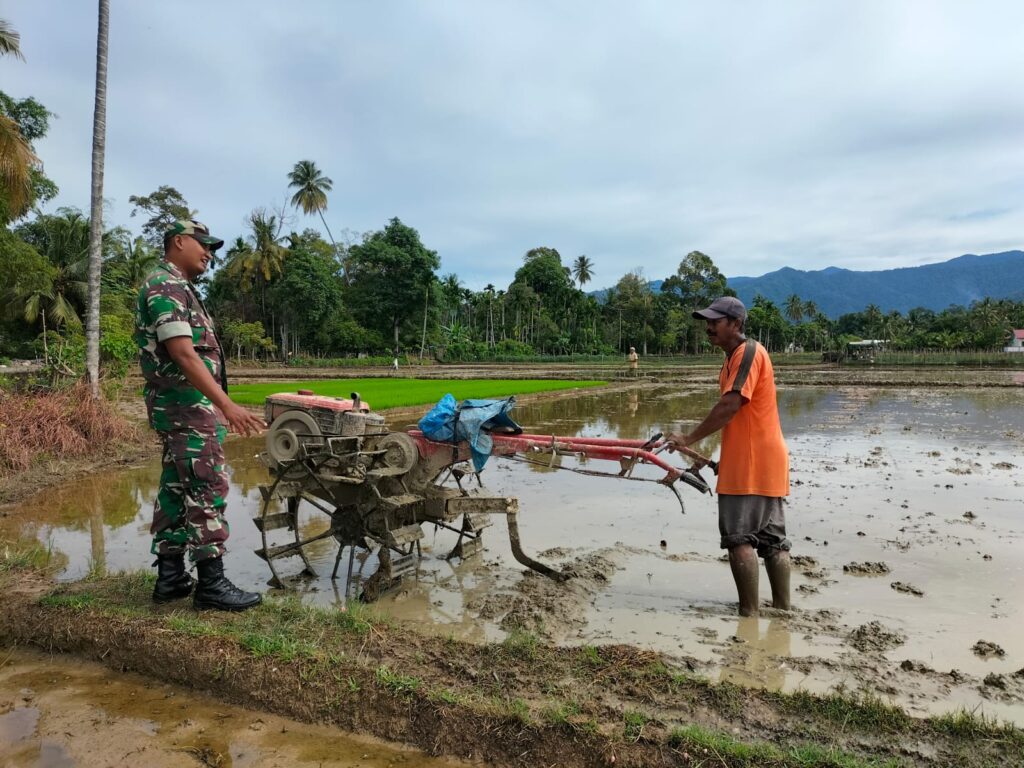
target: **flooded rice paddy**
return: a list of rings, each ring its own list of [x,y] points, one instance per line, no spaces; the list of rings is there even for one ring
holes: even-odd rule
[[[1019,554],[1024,532],[1024,411],[1018,389],[833,388],[792,386],[779,390],[782,424],[792,457],[792,492],[785,512],[795,560],[793,613],[736,618],[734,586],[718,542],[716,500],[681,485],[686,515],[668,489],[656,484],[595,477],[493,458],[482,475],[488,492],[519,497],[522,543],[528,554],[581,574],[563,586],[527,572],[512,558],[501,518],[485,534],[486,551],[465,563],[443,559],[456,540],[449,530],[427,530],[419,572],[378,602],[379,610],[428,631],[474,641],[500,639],[512,626],[522,626],[555,642],[578,644],[628,643],[681,656],[708,678],[775,689],[825,691],[838,687],[870,692],[921,714],[969,708],[1024,724],[1024,565]],[[0,535],[34,537],[52,547],[63,579],[79,579],[94,571],[146,568],[150,564],[148,526],[159,470],[155,461],[133,469],[95,475],[29,500],[0,520]],[[640,386],[630,390],[586,392],[518,407],[513,415],[531,432],[638,438],[701,419],[714,400],[705,387],[689,392],[663,386]],[[262,542],[250,518],[259,514],[265,471],[255,456],[263,448],[260,440],[231,440],[227,446],[231,477],[228,574],[244,588],[266,590],[269,571],[253,552]],[[327,539],[313,551],[319,578],[295,583],[306,600],[327,604],[344,601],[346,584],[329,578],[337,548]],[[372,556],[355,562],[367,577],[376,565]],[[325,521],[311,514],[303,530],[314,533]],[[586,470],[618,470],[591,459]],[[718,449],[713,438],[700,447],[709,455]],[[582,468],[575,459],[565,458],[563,468]],[[762,575],[762,599],[770,594]]]

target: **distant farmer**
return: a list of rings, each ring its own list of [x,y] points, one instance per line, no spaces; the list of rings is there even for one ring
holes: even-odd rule
[[[151,530],[158,574],[152,598],[159,603],[187,597],[195,584],[185,568],[185,552],[197,566],[198,578],[192,603],[196,609],[244,610],[261,602],[260,594],[241,591],[224,576],[222,557],[230,530],[225,517],[225,498],[229,488],[222,445],[227,423],[233,431],[249,436],[266,428],[262,420],[228,399],[223,352],[212,321],[191,282],[203,274],[223,240],[210,235],[207,226],[195,221],[177,221],[164,235],[164,258],[145,279],[138,295],[135,338],[141,350],[140,363],[145,382],[144,393],[150,423],[163,441],[163,466]]]
[[[639,357],[635,348],[631,346],[629,349],[628,359],[630,375],[635,377],[638,376],[638,371]]]
[[[705,320],[708,339],[725,352],[726,359],[719,376],[720,399],[701,423],[690,434],[673,433],[667,438],[671,448],[688,446],[719,430],[723,430],[719,472],[717,485],[721,547],[728,550],[731,569],[738,590],[740,616],[749,616],[758,614],[758,555],[764,559],[775,608],[790,609],[790,542],[786,537],[782,498],[789,494],[789,470],[788,453],[780,426],[772,362],[763,346],[744,336],[745,306],[735,297],[720,297],[706,309],[694,312],[692,317]]]

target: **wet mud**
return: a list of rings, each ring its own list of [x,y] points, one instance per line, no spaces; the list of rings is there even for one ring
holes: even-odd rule
[[[181,687],[129,673],[114,674],[101,665],[18,648],[0,653],[0,763],[7,768],[58,768],[78,766],[146,766],[150,768],[201,766],[224,768],[316,767],[326,765],[350,768],[395,768],[402,766],[433,768],[457,767],[463,763],[436,759],[414,750],[397,748],[373,739],[347,736],[332,728],[308,724],[228,704]]]
[[[598,647],[623,644],[668,654],[707,678],[772,690],[827,692],[841,687],[878,696],[923,716],[962,708],[1024,724],[1024,574],[1019,555],[1024,532],[1024,416],[1019,391],[999,384],[976,389],[961,385],[959,370],[944,387],[780,387],[780,411],[792,458],[792,493],[785,508],[794,564],[794,611],[783,613],[768,609],[767,578],[762,578],[763,615],[755,619],[737,618],[733,583],[718,544],[715,499],[683,487],[685,515],[670,493],[655,483],[633,483],[494,459],[482,475],[489,492],[519,497],[522,544],[530,554],[576,576],[563,585],[524,570],[512,559],[501,521],[485,531],[485,553],[463,563],[442,559],[455,542],[451,532],[428,530],[420,570],[378,602],[379,609],[421,632],[476,642],[499,640],[520,629],[556,644]],[[0,520],[0,535],[31,537],[50,546],[61,563],[60,579],[149,566],[147,525],[160,468],[150,461],[130,470],[97,475],[33,498]],[[639,438],[702,418],[714,400],[707,386],[647,384],[611,393],[592,392],[523,406],[514,415],[533,432]],[[267,590],[265,564],[252,554],[260,539],[248,518],[258,515],[264,471],[255,459],[260,443],[240,440],[228,444],[231,477],[229,573],[243,588]],[[305,600],[321,605],[343,602],[348,585],[328,578],[337,550],[326,540],[311,557],[320,576],[293,583]],[[356,576],[373,572],[371,556],[357,561]],[[979,639],[1003,651],[978,653]],[[718,445],[710,438],[699,449],[713,455]],[[314,516],[304,522],[311,532],[324,524]],[[584,468],[573,459],[562,460],[563,469]],[[1012,381],[1012,373],[996,372],[999,382]]]

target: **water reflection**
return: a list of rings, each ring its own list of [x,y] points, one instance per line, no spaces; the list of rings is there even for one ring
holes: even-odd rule
[[[795,598],[802,611],[829,610],[851,627],[877,620],[908,635],[903,657],[927,660],[935,669],[960,669],[981,679],[993,668],[1012,675],[1024,655],[1024,577],[1018,554],[1024,538],[1020,468],[1024,417],[1019,391],[1004,389],[953,390],[782,387],[779,392],[780,413],[794,468],[793,494],[787,511],[795,548],[816,562],[794,576]],[[683,487],[686,515],[664,487],[538,468],[494,458],[482,476],[488,492],[520,498],[523,547],[533,556],[550,547],[564,547],[569,558],[606,548],[614,548],[622,565],[601,597],[618,622],[591,613],[581,641],[633,642],[675,653],[702,611],[733,621],[735,592],[726,571],[717,561],[716,500]],[[90,572],[149,568],[149,524],[161,466],[156,458],[143,466],[101,473],[40,494],[0,517],[0,539],[30,538],[52,547],[61,579],[81,578]],[[496,590],[507,590],[521,578],[522,569],[511,557],[502,520],[486,531],[484,555],[464,563],[443,560],[455,542],[455,533],[426,529],[420,571],[380,602],[380,610],[427,630],[474,640],[501,638],[500,616],[482,609]],[[585,392],[523,405],[513,414],[531,433],[636,438],[696,425],[718,399],[714,386],[689,389],[638,386],[610,392]],[[232,439],[225,445],[230,475],[228,567],[230,578],[244,588],[265,591],[270,571],[253,552],[263,544],[250,518],[259,514],[262,502],[256,486],[266,482],[266,471],[256,459],[263,441]],[[763,686],[793,685],[795,672],[779,660],[791,653],[822,657],[818,636],[791,636],[783,620],[737,620],[734,635],[745,641],[727,647],[721,678]],[[338,545],[327,538],[309,547],[318,577],[295,584],[304,600],[331,605],[345,599],[345,580],[330,580]],[[843,575],[844,563],[881,560],[892,566],[892,579],[856,579]],[[969,651],[980,636],[1007,650],[1006,660],[984,662]],[[328,524],[324,513],[311,511],[299,519],[302,537],[314,536]],[[896,580],[923,588],[924,597],[910,597],[889,587]],[[356,576],[373,574],[376,558],[362,554],[356,561]],[[644,563],[665,539],[677,558]],[[697,447],[712,458],[720,449],[716,435]],[[586,469],[616,472],[618,467],[590,458]],[[560,457],[558,467],[577,468],[576,457]],[[638,475],[657,480],[661,473],[640,466]],[[827,668],[815,683],[826,689],[831,682]]]
[[[784,660],[792,653],[792,639],[786,618],[774,617],[768,620],[764,634],[760,635],[760,625],[765,620],[755,617],[737,617],[734,642],[738,645],[728,654],[721,670],[720,680],[750,687],[760,687],[770,690],[781,690],[785,684],[787,675],[791,670]]]

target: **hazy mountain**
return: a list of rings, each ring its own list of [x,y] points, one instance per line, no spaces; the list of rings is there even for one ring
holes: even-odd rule
[[[728,283],[746,305],[751,305],[755,295],[760,294],[776,303],[781,309],[789,296],[796,294],[804,301],[813,300],[820,312],[833,319],[845,313],[860,311],[870,304],[875,304],[884,312],[897,310],[905,314],[910,308],[923,307],[938,311],[954,304],[965,306],[983,298],[1024,300],[1024,251],[1016,250],[994,254],[961,256],[944,262],[913,267],[876,271],[855,271],[834,267],[813,271],[798,270],[787,267],[756,277],[728,277]],[[650,283],[653,290],[660,290],[661,279]],[[605,291],[595,292],[601,301]]]

